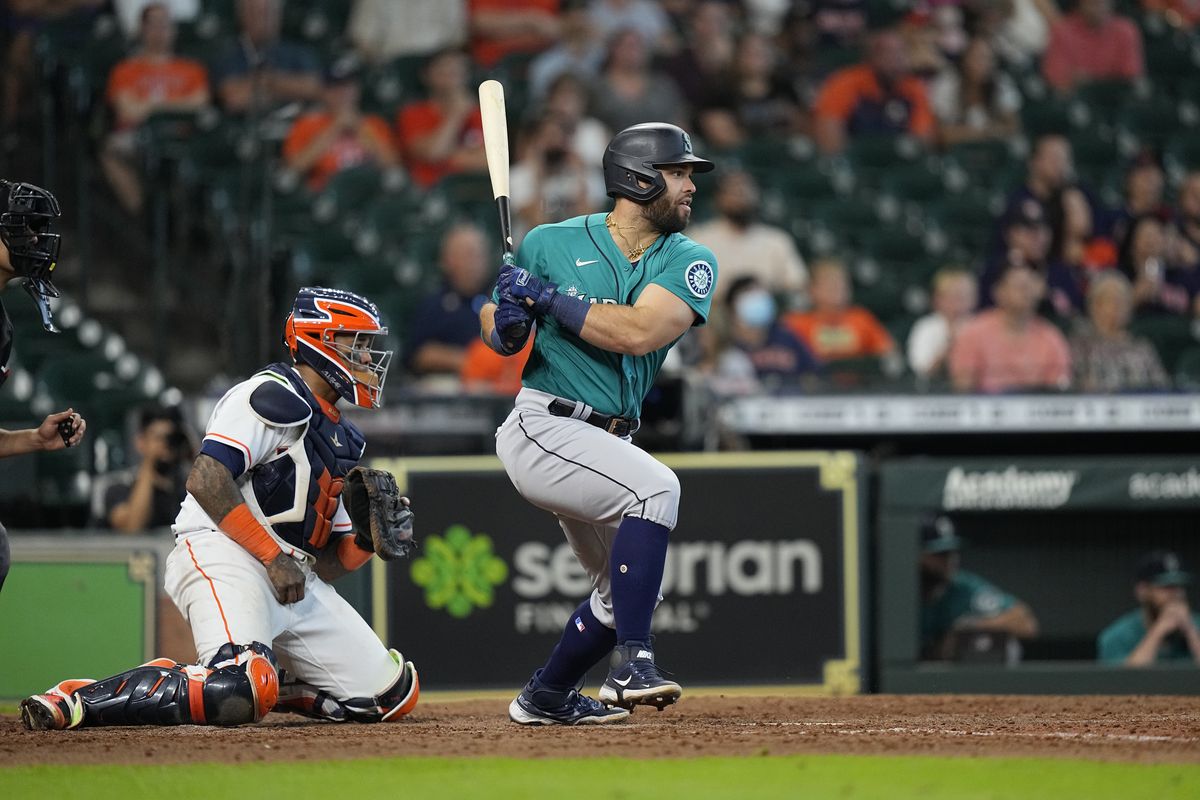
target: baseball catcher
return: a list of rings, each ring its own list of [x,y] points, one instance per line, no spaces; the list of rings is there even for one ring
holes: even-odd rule
[[[0,292],[14,279],[21,279],[26,290],[37,305],[45,330],[56,333],[48,300],[59,295],[51,280],[57,261],[60,245],[60,236],[51,232],[53,223],[61,214],[56,198],[48,191],[32,184],[0,180]],[[13,431],[0,430],[0,458],[45,450],[55,450],[79,444],[86,428],[84,419],[72,409],[48,415],[37,428]],[[13,328],[5,308],[0,301],[0,386],[9,376],[8,364],[13,346]],[[6,529],[0,523],[0,589],[9,571],[10,557]]]
[[[83,725],[178,724],[235,724],[257,720],[272,708],[327,720],[366,722],[394,721],[413,711],[420,692],[415,664],[384,645],[357,612],[329,584],[377,555],[388,560],[406,555],[413,547],[413,513],[389,474],[357,467],[367,444],[360,430],[337,409],[339,399],[367,408],[379,407],[392,351],[376,349],[377,338],[387,334],[375,305],[359,295],[335,289],[305,288],[299,291],[283,331],[293,364],[274,363],[228,391],[215,407],[187,484],[188,493],[173,527],[177,545],[166,563],[166,591],[189,622],[203,668],[155,661],[100,683],[68,681],[22,702],[22,719],[30,729],[74,728]]]

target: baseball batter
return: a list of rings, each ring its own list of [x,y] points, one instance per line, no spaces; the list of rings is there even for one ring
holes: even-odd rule
[[[513,338],[522,325],[538,328],[514,410],[497,432],[497,453],[517,490],[531,503],[554,514],[595,589],[571,616],[554,651],[510,705],[509,718],[520,724],[601,724],[620,721],[639,703],[663,708],[681,697],[681,685],[662,676],[655,662],[650,620],[659,600],[669,536],[677,521],[681,485],[673,472],[632,443],[643,401],[672,345],[691,328],[706,321],[717,274],[713,253],[679,233],[689,224],[695,173],[711,171],[713,164],[694,155],[689,135],[674,125],[648,122],[617,133],[602,156],[608,195],[616,199],[611,213],[587,215],[532,230],[517,253],[517,267],[502,270],[493,301],[481,309],[481,335],[498,352],[508,355],[521,350],[526,342]],[[611,653],[610,670],[596,701],[577,691],[588,669]]]
[[[56,333],[48,300],[59,295],[51,280],[61,242],[59,235],[51,233],[53,223],[61,214],[56,198],[49,191],[31,184],[0,180],[0,292],[15,278],[23,279],[25,288],[39,309],[45,330]],[[73,446],[81,440],[86,427],[84,420],[71,409],[48,415],[37,428],[12,431],[0,430],[0,458]],[[9,377],[8,365],[13,346],[13,328],[4,305],[0,302],[0,387]],[[6,530],[0,523],[0,590],[9,571],[10,555]]]
[[[366,563],[375,552],[387,558],[404,555],[411,541],[411,514],[403,497],[376,498],[379,486],[365,487],[371,503],[342,488],[364,488],[357,465],[366,446],[361,432],[336,409],[339,398],[364,407],[379,407],[391,352],[374,349],[375,337],[386,335],[376,307],[363,297],[336,289],[304,288],[298,293],[283,334],[294,364],[272,364],[227,392],[215,407],[187,485],[188,492],[175,523],[176,546],[166,563],[166,590],[190,624],[202,668],[159,659],[103,681],[67,681],[21,702],[22,718],[29,729],[59,729],[98,725],[162,724],[238,724],[259,719],[273,708],[331,720],[369,722],[396,720],[413,710],[420,692],[414,663],[385,647],[358,614],[328,583]],[[374,506],[378,498],[397,526],[393,531],[378,531]]]

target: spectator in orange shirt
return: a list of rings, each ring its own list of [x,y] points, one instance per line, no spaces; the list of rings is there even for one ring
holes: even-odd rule
[[[560,0],[470,0],[469,13],[473,60],[481,66],[487,68],[494,66],[509,54],[535,54],[547,48],[556,42],[560,34]]]
[[[851,305],[852,299],[850,279],[844,264],[836,259],[823,259],[812,267],[809,293],[813,306],[809,312],[791,312],[784,317],[784,324],[803,341],[817,358],[823,362],[874,356],[894,359],[896,348],[891,336],[875,316],[866,308]]]
[[[139,214],[145,201],[138,167],[136,129],[152,114],[162,111],[198,111],[209,104],[210,98],[206,71],[200,63],[174,55],[175,25],[165,4],[153,3],[144,7],[140,19],[138,52],[115,65],[109,76],[106,97],[113,111],[115,123],[100,156],[101,166],[121,205],[133,215]]]
[[[372,163],[383,168],[395,167],[398,162],[387,121],[375,115],[364,115],[360,108],[359,66],[352,56],[335,62],[327,72],[323,93],[322,108],[301,116],[293,125],[284,143],[283,155],[288,168],[306,177],[309,190],[320,191],[332,176],[342,170]]]
[[[884,29],[871,34],[867,42],[867,61],[836,71],[822,84],[814,105],[816,143],[824,154],[838,154],[844,150],[848,137],[907,133],[928,144],[935,134],[935,123],[924,83],[911,73],[904,41],[896,30]]]
[[[495,352],[478,337],[474,338],[467,348],[460,371],[460,380],[468,392],[504,396],[515,396],[520,390],[523,371],[532,351],[530,344],[536,333],[526,343],[523,349],[513,356],[505,357]]]
[[[427,189],[448,173],[484,171],[487,166],[483,145],[481,116],[476,93],[470,85],[469,63],[466,54],[458,48],[448,48],[432,56],[424,68],[422,76],[428,92],[428,99],[408,104],[400,110],[396,122],[400,147],[415,181]]]
[[[1136,26],[1131,20],[1113,13],[1112,0],[1080,0],[1075,11],[1062,17],[1053,24],[1048,45],[1042,63],[1042,72],[1047,82],[1060,92],[1068,93],[1081,83],[1089,81],[1119,79],[1132,80],[1145,74],[1141,36]]]
[[[994,288],[995,308],[981,312],[963,327],[952,347],[949,359],[951,379],[956,391],[994,393],[1018,390],[1066,389],[1070,387],[1071,365],[1069,346],[1058,328],[1037,315],[1036,310],[1046,290],[1046,284],[1041,274],[1023,263],[1010,263],[1000,275]]]

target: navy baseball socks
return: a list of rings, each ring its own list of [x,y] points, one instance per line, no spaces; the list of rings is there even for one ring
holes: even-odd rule
[[[578,692],[579,682],[591,667],[612,651],[616,641],[615,632],[597,620],[591,610],[589,600],[585,600],[571,616],[558,643],[544,667],[537,671],[521,693],[510,705],[509,718],[520,724],[562,725],[601,724],[623,720],[628,716],[628,710],[609,708]]]
[[[678,700],[682,693],[680,685],[663,677],[654,661],[653,638],[650,633],[651,621],[661,587],[670,530],[664,526],[635,517],[626,517],[619,526],[610,557],[612,593],[618,643],[612,654],[609,673],[599,693],[600,700],[606,704],[631,709],[636,705],[653,705],[660,710]]]

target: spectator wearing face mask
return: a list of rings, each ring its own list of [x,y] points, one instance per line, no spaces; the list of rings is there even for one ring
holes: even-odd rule
[[[805,344],[778,321],[778,308],[770,292],[754,276],[743,276],[732,281],[724,299],[722,310],[726,325],[713,370],[714,385],[719,393],[753,392],[795,383],[804,376],[814,375],[819,369],[819,364]]]

